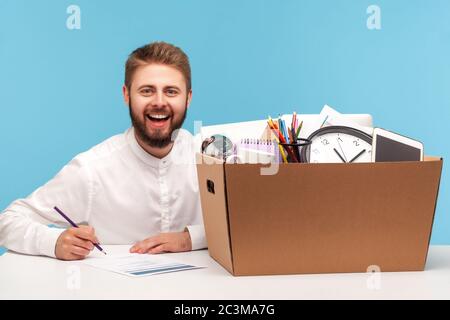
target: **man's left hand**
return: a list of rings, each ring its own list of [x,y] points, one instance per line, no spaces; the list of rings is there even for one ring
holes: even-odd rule
[[[156,236],[150,237],[139,242],[133,245],[130,250],[131,253],[142,253],[140,254],[148,253],[155,254],[167,252],[181,252],[188,251],[192,250],[192,245],[190,235],[188,231],[183,232],[163,233]]]

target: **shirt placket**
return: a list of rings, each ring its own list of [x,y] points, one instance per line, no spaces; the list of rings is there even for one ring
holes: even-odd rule
[[[161,216],[161,232],[170,232],[169,200],[169,192],[167,184],[167,166],[164,161],[159,168],[159,176],[158,180],[160,188],[160,194]]]

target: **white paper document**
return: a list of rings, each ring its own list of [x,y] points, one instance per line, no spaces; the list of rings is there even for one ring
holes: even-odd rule
[[[352,115],[341,114],[329,106],[325,105],[322,110],[319,116],[319,121],[320,127],[325,126],[333,125],[334,126],[346,126],[354,128],[364,132],[372,136],[373,132],[372,121],[372,116],[368,114]]]
[[[204,268],[199,266],[195,266],[177,262],[160,255],[138,254],[127,254],[125,255],[110,255],[102,257],[96,257],[88,258],[82,262],[84,264],[109,271],[135,277],[147,276],[164,273],[181,271],[193,269]]]

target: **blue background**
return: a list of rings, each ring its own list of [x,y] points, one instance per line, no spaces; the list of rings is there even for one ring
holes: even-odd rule
[[[421,1],[401,0],[394,1],[320,0],[251,0],[93,1],[36,1],[0,0],[0,211],[18,197],[25,197],[56,174],[72,157],[111,136],[124,131],[130,124],[128,112],[121,95],[125,61],[129,53],[138,46],[157,40],[163,40],[180,46],[190,57],[193,74],[193,99],[185,127],[192,132],[194,119],[209,124],[258,119],[295,110],[300,113],[318,113],[326,102],[343,113],[372,113],[376,125],[422,140],[429,155],[449,156],[448,123],[450,119],[450,0]],[[450,244],[448,170],[444,167],[432,239],[432,244]],[[381,8],[381,30],[369,30],[366,25],[367,17],[366,8],[374,3]],[[81,9],[81,30],[66,29],[67,7],[76,3]]]

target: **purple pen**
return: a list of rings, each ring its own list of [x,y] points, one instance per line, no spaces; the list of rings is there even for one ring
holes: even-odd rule
[[[54,209],[70,224],[74,227],[77,228],[79,228],[80,227],[76,224],[65,214],[58,208],[55,205]],[[104,254],[106,255],[106,251],[99,245],[95,243],[93,243],[94,246]]]

